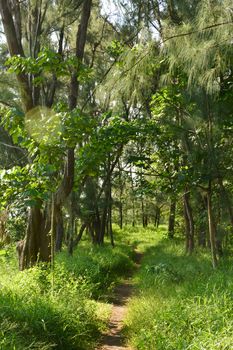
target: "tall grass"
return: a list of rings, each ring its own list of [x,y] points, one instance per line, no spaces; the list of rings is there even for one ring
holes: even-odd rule
[[[0,251],[0,350],[17,350],[36,349],[45,350],[49,349],[86,350],[93,349],[101,333],[105,329],[111,307],[103,303],[117,279],[132,268],[132,248],[120,243],[114,250],[110,246],[102,247],[91,247],[89,243],[83,243],[75,252],[73,257],[69,257],[65,251],[56,257],[54,273],[44,265],[37,266],[22,272],[17,272],[17,262],[12,248]]]
[[[232,315],[233,305],[233,263],[227,258],[223,259],[218,269],[213,271],[208,252],[203,251],[187,257],[184,253],[183,242],[178,240],[170,241],[163,237],[163,232],[159,231],[154,236],[154,245],[152,245],[151,235],[149,239],[150,244],[146,247],[143,242],[144,257],[141,268],[135,277],[137,288],[135,294],[130,303],[128,315],[125,324],[125,330],[131,344],[137,350],[220,350],[233,349],[233,319]]]

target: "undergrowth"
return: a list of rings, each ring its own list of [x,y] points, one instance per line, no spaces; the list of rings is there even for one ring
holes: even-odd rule
[[[178,240],[170,241],[164,237],[164,231],[160,230],[153,235],[155,244],[151,245],[151,234],[148,241],[150,243],[147,247],[144,243],[141,248],[144,252],[144,256],[140,270],[135,276],[136,292],[130,303],[127,318],[125,324],[125,331],[133,348],[139,350],[228,350],[233,349],[233,320],[232,316],[233,302],[233,282],[232,278],[233,270],[232,262],[224,257],[217,270],[212,270],[209,251],[196,252],[191,256],[184,255],[184,243]]]
[[[233,320],[232,316],[233,302],[233,265],[228,257],[223,258],[217,270],[212,269],[209,252],[204,251],[194,252],[192,256],[184,255],[184,243],[180,238],[169,241],[166,237],[166,227],[156,231],[153,226],[146,229],[135,227],[128,227],[122,230],[114,226],[116,241],[116,248],[112,249],[108,244],[103,247],[94,247],[84,240],[74,253],[73,257],[69,257],[65,251],[56,256],[55,269],[53,273],[48,267],[42,265],[18,273],[16,259],[11,247],[0,252],[0,350],[48,349],[91,350],[95,348],[100,335],[106,328],[110,310],[110,306],[106,303],[116,282],[133,269],[133,249],[144,254],[141,267],[134,277],[136,287],[134,295],[130,302],[128,314],[125,323],[125,333],[134,350],[231,350],[233,342]]]
[[[71,258],[65,251],[56,256],[54,273],[44,264],[18,273],[15,253],[11,247],[0,251],[0,350],[21,350],[32,349],[45,350],[50,349],[85,350],[94,349],[96,342],[106,326],[110,310],[110,306],[104,303],[116,280],[132,268],[132,248],[120,242],[113,250],[108,244],[104,247],[92,247],[89,242],[84,242],[77,249]]]

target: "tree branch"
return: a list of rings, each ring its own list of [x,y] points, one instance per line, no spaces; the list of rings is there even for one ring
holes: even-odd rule
[[[228,21],[226,22],[216,23],[212,25],[207,26],[202,28],[201,29],[188,32],[177,34],[170,37],[165,38],[162,42],[163,43],[174,38],[182,37],[191,35],[197,33],[198,33],[211,29],[216,28],[216,27],[225,25],[229,24],[233,24],[233,22],[232,21]]]

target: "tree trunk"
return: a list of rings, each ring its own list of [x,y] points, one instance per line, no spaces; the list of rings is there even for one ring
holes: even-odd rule
[[[109,228],[108,230],[110,238],[110,241],[113,248],[115,246],[113,233],[112,222],[112,205],[111,202],[109,206],[108,221]],[[112,197],[111,200],[112,202]]]
[[[173,199],[172,198],[170,205],[169,221],[168,226],[168,238],[172,239],[174,238],[175,230],[175,222],[176,206],[176,201]]]
[[[120,161],[118,161],[119,174],[120,186],[120,193],[119,214],[119,226],[121,230],[123,227],[123,200],[122,200],[123,198],[124,184],[123,185],[121,170]]]
[[[134,187],[133,176],[132,169],[130,166],[130,174],[131,184],[132,200],[132,225],[134,228],[135,224],[135,206],[134,191]]]
[[[103,211],[101,219],[101,228],[98,241],[98,244],[102,245],[104,242],[104,238],[106,231],[108,223],[109,208],[110,202],[110,185],[111,187],[110,179],[108,179],[105,189],[105,199]]]
[[[54,210],[55,218],[55,228],[56,226],[55,232],[56,236],[55,237],[56,241],[55,246],[55,251],[57,252],[61,251],[62,247],[62,243],[64,234],[64,230],[63,219],[62,209],[59,205],[57,208],[55,206],[55,212]]]
[[[197,234],[198,240],[198,246],[205,248],[206,246],[206,229],[205,225],[201,224],[202,225],[199,225]]]
[[[145,209],[144,200],[142,196],[141,202],[141,206],[142,222],[143,228],[146,228],[147,226],[147,216],[145,212]]]
[[[158,228],[160,223],[161,210],[159,206],[156,205],[155,213],[154,224],[156,228]]]
[[[207,223],[206,219],[207,213],[207,202],[206,197],[202,195],[199,191],[195,191],[195,205],[197,212],[196,214],[198,219],[196,223],[197,241],[198,246],[205,248],[207,245]]]
[[[48,214],[47,218],[43,215],[42,210],[38,207],[31,207],[29,214],[29,218],[26,236],[24,240],[24,245],[19,255],[19,264],[20,270],[32,266],[39,261],[49,262],[51,257],[49,232],[50,232],[51,221]]]
[[[186,252],[191,255],[194,249],[194,223],[192,211],[192,208],[190,204],[190,193],[186,191],[183,197],[184,205],[184,214],[186,230]]]
[[[212,259],[212,263],[214,270],[217,266],[217,262],[216,243],[216,228],[213,215],[212,200],[212,196],[211,181],[209,181],[209,187],[207,193],[207,205],[208,215],[209,233],[210,244],[211,250]]]
[[[135,201],[133,198],[133,201],[132,206],[133,204],[132,213],[132,226],[135,227],[136,220],[135,217],[136,219],[135,210]]]
[[[77,246],[81,239],[85,230],[87,227],[87,223],[83,223],[81,226],[77,237],[73,240],[73,236],[72,239],[71,238],[70,243],[68,249],[69,254],[72,255],[74,248]]]
[[[123,227],[123,207],[122,202],[120,202],[119,207],[119,226],[121,230]]]

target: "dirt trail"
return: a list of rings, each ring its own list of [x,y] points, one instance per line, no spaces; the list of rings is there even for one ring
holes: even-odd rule
[[[122,334],[123,322],[125,316],[127,311],[127,303],[132,293],[133,289],[133,285],[130,278],[125,280],[122,284],[118,285],[115,290],[113,302],[112,311],[109,323],[109,330],[107,334],[103,338],[100,346],[95,350],[133,350],[132,348],[128,347],[124,344],[125,340]],[[135,256],[136,269],[140,266],[140,262],[142,257],[142,254],[136,251]]]

